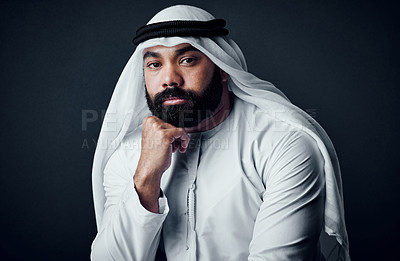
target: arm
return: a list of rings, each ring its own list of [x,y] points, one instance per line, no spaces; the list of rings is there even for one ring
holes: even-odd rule
[[[159,214],[150,212],[141,205],[130,174],[127,168],[123,167],[126,163],[123,157],[117,150],[110,158],[105,169],[104,184],[105,194],[107,199],[102,223],[92,246],[91,259],[95,261],[106,260],[154,260],[154,256],[159,242],[162,225],[168,213],[168,207],[166,198],[159,198],[160,210]]]
[[[160,237],[162,225],[168,213],[168,207],[166,198],[159,198],[160,192],[160,182],[163,172],[169,167],[172,153],[179,148],[181,152],[185,152],[187,145],[186,141],[173,146],[180,137],[177,132],[183,133],[182,140],[188,138],[182,129],[178,130],[169,128],[161,120],[145,118],[142,130],[142,143],[141,154],[134,178],[128,169],[126,159],[117,151],[110,157],[104,172],[104,185],[106,200],[104,215],[99,231],[92,245],[91,259],[95,261],[106,260],[154,260]]]
[[[266,186],[266,190],[263,196],[263,201],[256,219],[252,240],[250,244],[250,253],[249,260],[319,260],[319,253],[318,242],[323,224],[325,192],[324,161],[315,141],[305,133],[295,132],[280,141],[272,153],[264,169],[263,178]]]

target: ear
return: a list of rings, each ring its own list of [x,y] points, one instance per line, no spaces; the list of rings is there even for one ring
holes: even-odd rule
[[[228,74],[224,71],[220,69],[221,76],[223,84],[224,83],[226,83],[228,79]]]

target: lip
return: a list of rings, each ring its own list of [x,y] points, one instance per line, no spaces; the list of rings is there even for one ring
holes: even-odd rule
[[[182,98],[174,97],[170,97],[168,98],[163,101],[163,105],[165,106],[176,105],[182,104],[187,102],[187,100]]]

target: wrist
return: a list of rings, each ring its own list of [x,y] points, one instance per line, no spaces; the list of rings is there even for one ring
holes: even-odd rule
[[[139,197],[140,202],[143,207],[149,211],[154,213],[158,213],[159,209],[158,202],[158,200],[160,196],[160,182],[156,180],[157,181],[154,181],[148,178],[135,178],[135,175],[134,178],[134,187]]]

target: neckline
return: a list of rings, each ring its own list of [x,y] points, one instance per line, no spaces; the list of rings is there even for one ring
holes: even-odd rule
[[[200,136],[201,140],[206,140],[211,138],[212,137],[228,124],[229,121],[233,119],[232,118],[235,113],[235,109],[238,98],[232,93],[231,94],[231,109],[229,115],[225,118],[226,119],[213,128],[206,131],[188,134],[192,139],[192,135],[193,137]]]

